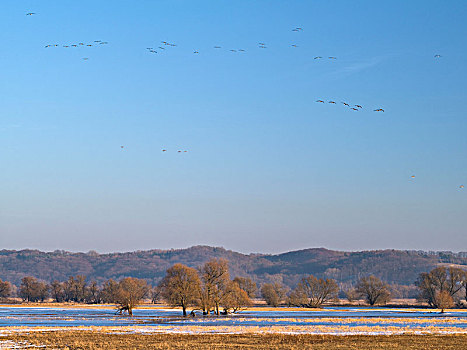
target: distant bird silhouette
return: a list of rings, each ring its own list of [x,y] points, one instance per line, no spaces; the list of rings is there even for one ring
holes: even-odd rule
[[[125,148],[123,147],[125,146],[120,146],[121,149]]]
[[[197,51],[192,52],[195,54],[199,54],[199,52]]]
[[[330,104],[336,104],[336,102],[334,101],[329,101]]]
[[[295,44],[292,44],[291,46],[297,48],[295,47],[299,47]]]
[[[162,149],[162,152],[166,152],[167,150],[166,149]]]
[[[464,188],[464,185],[460,185],[459,188],[462,188],[460,189]]]
[[[215,49],[220,49],[222,47],[220,46],[214,46]]]
[[[412,179],[415,178],[415,175],[412,175],[411,177]]]
[[[324,103],[324,101],[322,100],[318,100],[315,102]]]
[[[353,107],[351,109],[355,111],[358,111],[358,109]]]
[[[363,108],[362,107],[361,105],[355,105],[355,107],[359,108]]]
[[[320,59],[323,57],[319,56],[314,57],[315,61],[316,59]]]
[[[437,58],[441,58],[442,56],[438,54],[437,54],[433,57]]]
[[[376,109],[373,111],[378,112],[384,112],[384,109],[378,108],[380,109]]]
[[[81,58],[86,61],[90,59],[86,57],[85,58]]]
[[[30,12],[25,14],[28,16],[31,16],[36,14],[37,13]]]
[[[349,104],[345,102],[340,102],[346,106],[349,106]]]
[[[330,57],[327,58],[331,59],[338,59],[336,57],[330,56]]]

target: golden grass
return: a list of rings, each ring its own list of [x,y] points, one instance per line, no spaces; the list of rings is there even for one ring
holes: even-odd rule
[[[113,349],[118,350],[149,349],[188,349],[192,350],[207,349],[248,349],[255,350],[278,349],[292,349],[296,350],[307,349],[321,350],[340,349],[376,350],[387,349],[421,349],[425,350],[436,349],[466,349],[467,335],[444,335],[440,336],[430,335],[355,336],[321,336],[317,335],[253,334],[205,335],[159,334],[110,334],[88,331],[61,331],[59,332],[32,332],[28,334],[10,334],[0,337],[0,348],[2,343],[11,342],[18,344],[29,344],[37,346],[45,346],[45,349],[81,350],[96,350]]]

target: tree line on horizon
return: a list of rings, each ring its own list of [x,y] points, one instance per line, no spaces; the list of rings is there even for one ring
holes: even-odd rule
[[[427,252],[387,250],[375,251],[343,252],[317,248],[293,251],[275,255],[255,254],[243,254],[218,247],[196,246],[187,249],[165,250],[152,250],[122,253],[99,254],[95,252],[75,253],[61,251],[45,252],[34,250],[26,250],[16,251],[0,250],[0,279],[9,281],[19,287],[24,276],[33,276],[48,283],[67,280],[71,275],[85,275],[89,281],[96,281],[100,286],[108,279],[120,280],[126,277],[134,277],[145,279],[150,285],[157,285],[165,275],[167,269],[176,263],[180,263],[196,268],[212,258],[223,258],[229,260],[229,270],[233,276],[248,276],[259,286],[268,283],[280,282],[293,289],[306,274],[313,274],[316,278],[333,279],[340,285],[346,284],[345,288],[352,288],[361,277],[373,275],[390,284],[392,293],[398,298],[414,298],[417,291],[413,284],[420,273],[428,271],[442,264],[467,266],[467,255],[439,252],[431,254]],[[344,297],[340,291],[340,298]]]
[[[132,315],[132,310],[145,299],[149,299],[154,303],[163,301],[174,307],[181,307],[183,315],[187,316],[187,308],[192,307],[191,315],[198,311],[206,315],[213,313],[217,315],[234,313],[253,304],[252,299],[260,296],[269,306],[276,307],[283,305],[307,308],[319,308],[328,303],[338,301],[339,293],[350,302],[363,298],[368,305],[383,305],[389,302],[393,296],[390,285],[373,275],[360,278],[356,284],[350,288],[345,285],[340,288],[334,279],[326,278],[318,278],[312,275],[306,276],[292,289],[279,282],[261,284],[261,289],[248,277],[240,277],[230,278],[228,261],[221,258],[213,258],[197,269],[178,263],[167,269],[164,278],[155,286],[151,286],[144,279],[126,277],[118,281],[108,279],[100,285],[94,280],[87,284],[85,275],[70,276],[67,280],[62,282],[54,280],[50,285],[31,276],[24,276],[18,289],[9,282],[0,280],[0,299],[5,299],[15,294],[25,302],[44,302],[51,298],[56,302],[68,302],[94,304],[117,304],[117,312]],[[453,267],[437,267],[428,272],[420,274],[414,285],[418,291],[418,300],[425,302],[431,307],[443,310],[454,306],[463,307],[467,298],[467,271]]]

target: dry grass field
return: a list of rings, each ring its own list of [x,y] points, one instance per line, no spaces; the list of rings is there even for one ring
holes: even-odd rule
[[[269,334],[259,335],[254,334],[206,335],[156,334],[113,334],[85,331],[62,331],[56,332],[51,331],[47,332],[32,332],[28,334],[11,334],[0,337],[0,349],[15,348],[15,344],[21,346],[17,348],[28,348],[32,346],[40,346],[44,349],[82,350],[113,349],[119,350],[148,349],[252,349],[256,350],[275,349],[314,349],[318,350],[343,349],[373,350],[384,349],[424,349],[466,349],[467,335],[403,335],[381,336],[344,336],[292,335]]]

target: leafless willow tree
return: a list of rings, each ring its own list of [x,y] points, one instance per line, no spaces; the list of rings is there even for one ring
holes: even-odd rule
[[[234,277],[233,282],[237,283],[239,287],[247,293],[249,298],[255,298],[258,290],[256,283],[252,281],[252,279],[248,277]]]
[[[212,259],[204,264],[200,269],[201,279],[202,283],[200,299],[200,306],[203,310],[203,314],[209,314],[212,308],[218,316],[220,313],[219,308],[226,288],[230,280],[230,278],[227,259]]]
[[[419,299],[426,301],[431,307],[437,308],[441,308],[439,303],[441,292],[446,292],[442,295],[447,294],[452,298],[463,289],[466,283],[466,278],[467,274],[462,269],[451,267],[437,267],[429,272],[420,274],[416,282],[416,284],[420,291]],[[443,295],[442,300],[447,300]]]
[[[276,282],[274,283],[266,283],[262,285],[261,290],[261,295],[268,305],[276,307],[279,306],[286,297],[289,289],[281,283]]]
[[[118,285],[118,289],[116,295],[116,301],[118,305],[118,309],[117,312],[122,313],[126,311],[130,317],[133,315],[133,310],[143,299],[148,294],[149,288],[146,281],[137,278],[127,277],[120,281]]]
[[[166,275],[159,285],[160,287],[162,297],[170,304],[173,306],[182,306],[183,316],[187,315],[186,310],[188,306],[196,304],[199,301],[201,292],[201,284],[198,273],[195,269],[186,266],[182,264],[176,264],[167,270]]]
[[[220,303],[223,308],[223,314],[229,314],[230,312],[235,313],[247,307],[252,305],[252,302],[246,291],[241,288],[238,283],[234,281],[230,281],[227,285],[225,289]]]
[[[11,286],[10,282],[6,281],[2,281],[0,278],[0,299],[3,298],[8,298],[11,294]]]
[[[292,292],[289,299],[290,300],[290,304],[303,307],[316,308],[321,307],[324,303],[333,299],[337,298],[338,288],[337,283],[331,279],[319,279],[312,275],[303,278],[296,288]]]
[[[386,304],[390,300],[391,296],[388,285],[375,276],[371,275],[371,276],[361,278],[358,282],[355,289],[360,296],[364,297],[368,304],[372,306],[378,304]]]

